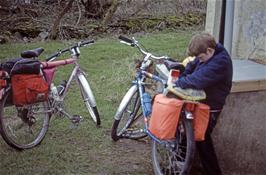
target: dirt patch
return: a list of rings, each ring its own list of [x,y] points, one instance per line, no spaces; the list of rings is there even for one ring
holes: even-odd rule
[[[110,132],[111,131],[107,130],[106,135],[108,141],[105,147],[100,155],[95,155],[97,160],[104,166],[97,174],[113,174],[111,175],[126,174],[130,175],[133,174],[139,174],[152,175],[153,173],[152,169],[151,156],[151,148],[150,139],[147,137],[143,139],[139,140],[121,139],[116,142],[112,141],[110,137]]]

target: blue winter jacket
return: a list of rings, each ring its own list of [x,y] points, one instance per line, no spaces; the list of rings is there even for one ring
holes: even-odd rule
[[[232,77],[233,71],[231,58],[225,49],[219,42],[216,46],[214,54],[207,62],[200,62],[198,58],[188,64],[184,72],[176,82],[176,86],[186,89],[186,88],[201,89],[205,91],[207,98],[202,102],[209,105],[212,110],[218,110],[222,109],[224,104],[225,104],[225,100],[227,96],[230,92],[232,84]]]

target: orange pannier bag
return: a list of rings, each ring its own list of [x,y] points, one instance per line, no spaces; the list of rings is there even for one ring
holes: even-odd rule
[[[149,126],[148,130],[155,136],[160,139],[164,140],[168,140],[176,138],[175,137],[176,131],[181,110],[184,102],[175,98],[169,98],[163,95],[164,94],[160,94],[155,96],[154,102],[153,104],[151,117],[149,122]]]
[[[208,105],[200,103],[199,102],[196,106],[194,112],[193,110],[194,121],[193,119],[194,129],[194,137],[196,141],[201,141],[205,140],[205,133],[207,129],[209,120],[210,107]]]
[[[36,74],[15,74],[17,75],[12,75],[11,80],[12,89],[13,93],[13,103],[18,106],[22,106],[22,105],[45,101],[48,99],[48,85],[46,81],[44,80],[42,75]]]

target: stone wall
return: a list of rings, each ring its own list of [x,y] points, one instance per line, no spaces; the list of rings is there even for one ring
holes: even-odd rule
[[[246,0],[235,0],[234,3],[233,29],[232,48],[232,53],[231,51],[232,58],[239,58],[246,59],[248,58],[253,59],[266,60],[266,10],[265,12],[266,6],[266,2],[263,0],[252,0],[254,1]],[[209,0],[207,6],[207,14],[206,21],[205,30],[213,34],[217,39],[219,35],[219,28],[220,24],[221,12],[222,5],[221,0]]]
[[[245,58],[262,59],[266,59],[266,10],[265,12],[266,6],[266,2],[263,0],[256,0],[252,1],[248,0],[243,0],[239,1],[235,1],[234,25],[233,36],[232,49],[232,53],[234,57]]]
[[[262,91],[232,93],[228,96],[226,105],[219,119],[213,134],[213,138],[215,145],[216,151],[222,170],[225,175],[263,175],[266,171],[266,138],[266,90]]]

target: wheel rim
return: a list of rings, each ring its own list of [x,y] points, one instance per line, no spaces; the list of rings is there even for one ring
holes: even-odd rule
[[[30,148],[38,144],[42,140],[44,136],[47,131],[49,122],[49,114],[44,112],[47,108],[47,103],[37,103],[37,104],[20,107],[17,107],[13,105],[2,108],[1,115],[1,127],[4,139],[8,142],[15,147],[24,149],[25,148]]]
[[[121,135],[125,133],[125,131],[133,131],[138,129],[143,128],[143,121],[137,120],[142,118],[142,113],[140,109],[140,100],[139,95],[136,91],[128,103],[126,107],[121,115],[122,115],[120,119],[119,124],[117,130],[117,136],[123,136]]]

